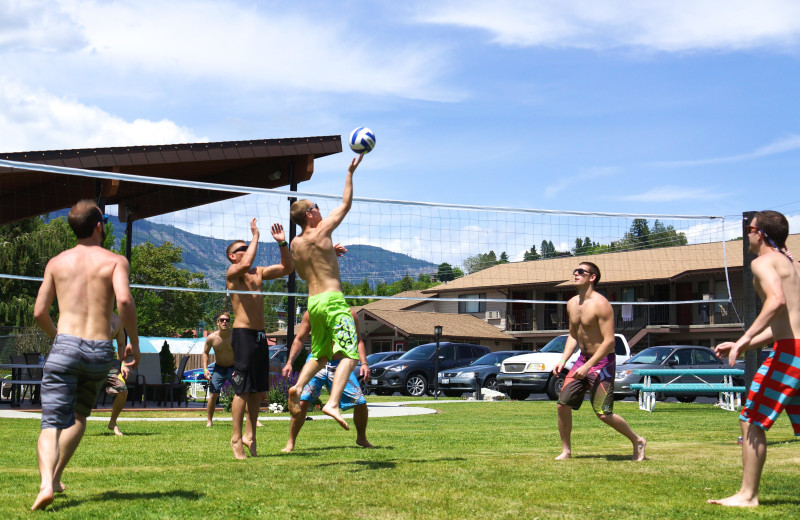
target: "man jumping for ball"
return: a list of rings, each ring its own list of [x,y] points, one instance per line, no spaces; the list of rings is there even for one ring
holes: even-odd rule
[[[759,505],[758,493],[761,474],[766,458],[766,432],[785,408],[796,436],[800,435],[800,264],[792,259],[784,244],[789,232],[788,222],[784,215],[774,211],[763,211],[755,214],[745,231],[745,237],[749,242],[749,251],[759,256],[751,262],[754,288],[764,303],[762,309],[748,330],[735,342],[720,343],[715,350],[718,355],[728,355],[730,365],[734,366],[736,359],[744,352],[776,342],[774,351],[764,362],[753,379],[746,404],[739,417],[742,436],[743,479],[740,489],[735,495],[719,500],[708,500],[709,503],[726,506],[753,507]]]
[[[304,386],[336,355],[342,356],[331,389],[330,397],[322,411],[333,418],[345,429],[350,429],[339,409],[340,398],[350,375],[358,360],[357,339],[355,324],[343,295],[338,262],[331,236],[333,231],[339,226],[352,206],[353,192],[353,175],[364,156],[360,155],[352,160],[347,173],[342,203],[323,219],[317,204],[305,199],[294,202],[290,209],[292,221],[302,228],[302,233],[294,239],[291,245],[291,254],[298,273],[307,283],[309,292],[308,305],[312,338],[311,357],[304,366],[296,384],[288,392],[288,407],[293,416],[300,413],[300,399]]]
[[[601,275],[599,268],[591,262],[582,262],[573,272],[574,281],[579,293],[567,302],[569,318],[569,333],[562,358],[552,372],[557,378],[577,346],[581,346],[581,354],[566,377],[558,401],[558,425],[563,451],[555,460],[563,460],[571,457],[572,411],[580,408],[588,389],[590,393],[591,405],[598,418],[629,439],[633,445],[632,461],[644,461],[646,440],[635,433],[621,416],[613,413],[613,396],[616,360],[612,307],[606,298],[593,290]]]

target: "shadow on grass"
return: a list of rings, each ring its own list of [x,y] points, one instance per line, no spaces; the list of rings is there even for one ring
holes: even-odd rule
[[[625,461],[632,462],[631,455],[604,455],[599,454],[595,455],[574,455],[570,458],[575,459],[604,459],[608,461]]]
[[[124,437],[140,437],[158,435],[158,434],[151,432],[129,432],[123,430]],[[115,436],[114,432],[110,430],[90,434],[86,436],[96,437]]]
[[[778,441],[767,441],[767,446],[775,446],[785,444],[791,444],[800,442],[800,439],[794,439]]]
[[[89,502],[105,502],[111,500],[145,500],[165,498],[180,498],[188,500],[198,500],[206,496],[205,493],[189,490],[179,490],[146,492],[129,492],[109,491],[93,495],[87,498],[77,499],[69,499],[65,501],[57,504],[57,508],[67,508],[77,506]]]
[[[451,458],[427,459],[392,459],[381,461],[360,460],[345,462],[338,462],[319,464],[316,466],[322,468],[336,466],[346,466],[348,465],[355,466],[354,471],[365,469],[375,470],[382,469],[393,469],[400,464],[427,464],[433,462],[461,462],[466,460],[465,458],[457,457]]]

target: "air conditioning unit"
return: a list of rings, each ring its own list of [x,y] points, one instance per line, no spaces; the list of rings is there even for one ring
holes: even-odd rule
[[[500,319],[500,312],[498,311],[486,311],[485,315],[487,320],[492,319]]]

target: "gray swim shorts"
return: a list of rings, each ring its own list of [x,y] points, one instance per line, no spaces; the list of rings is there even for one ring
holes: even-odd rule
[[[115,354],[113,342],[109,340],[87,340],[69,335],[58,334],[44,366],[41,390],[42,410],[41,429],[48,428],[67,429],[75,423],[75,415],[89,416],[111,367]]]

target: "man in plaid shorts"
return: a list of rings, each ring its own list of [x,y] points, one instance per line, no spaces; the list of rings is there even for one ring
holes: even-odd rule
[[[784,215],[774,211],[763,211],[755,214],[744,232],[750,252],[759,256],[751,262],[755,289],[763,302],[762,310],[747,331],[735,342],[726,342],[715,347],[718,354],[727,355],[732,366],[741,353],[775,342],[774,351],[762,365],[753,379],[746,404],[739,418],[742,434],[743,481],[740,490],[730,497],[707,502],[724,506],[753,507],[758,506],[758,491],[761,474],[766,458],[766,433],[782,410],[786,410],[796,435],[800,435],[800,338],[800,266],[786,249],[785,243],[789,229],[788,222]]]

